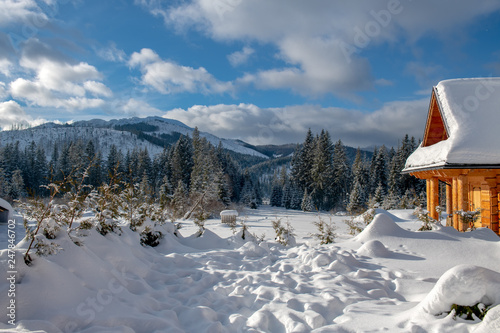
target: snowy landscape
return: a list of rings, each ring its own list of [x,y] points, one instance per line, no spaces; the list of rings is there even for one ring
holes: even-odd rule
[[[0,271],[0,333],[327,333],[409,332],[414,333],[500,333],[500,54],[500,1],[361,0],[357,1],[153,0],[0,0]]]
[[[461,233],[450,227],[435,226],[433,231],[416,231],[421,224],[410,210],[378,211],[374,219],[359,235],[350,236],[345,216],[296,211],[262,205],[258,210],[246,209],[240,211],[237,224],[246,223],[249,232],[242,240],[241,227],[237,226],[236,234],[218,219],[208,219],[205,224],[206,230],[201,237],[196,237],[198,227],[191,221],[184,221],[177,237],[172,232],[171,223],[164,224],[165,236],[156,248],[140,246],[139,234],[122,225],[122,235],[111,233],[103,237],[93,229],[80,246],[75,245],[63,231],[56,240],[63,249],[56,255],[36,258],[31,268],[22,263],[22,253],[28,244],[23,238],[22,218],[16,215],[16,267],[15,290],[17,332],[357,332],[495,332],[500,330],[500,277],[498,259],[500,252],[499,238],[489,228]],[[272,221],[290,222],[297,244],[284,246],[276,242]],[[335,224],[335,243],[323,245],[312,234],[317,232],[313,222],[321,220]],[[472,306],[478,304],[489,309],[482,321],[473,314],[470,321],[460,317],[451,309],[453,304]],[[1,225],[1,247],[7,248],[6,225]],[[2,270],[7,271],[8,251],[1,251]],[[0,332],[13,332],[3,314]],[[12,286],[3,278],[0,289],[5,295]],[[9,299],[2,297],[1,308],[8,311]]]

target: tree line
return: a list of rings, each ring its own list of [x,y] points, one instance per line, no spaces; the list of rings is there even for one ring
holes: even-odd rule
[[[415,138],[405,135],[397,149],[392,148],[388,149],[384,146],[374,148],[371,160],[364,159],[362,151],[358,148],[354,162],[350,164],[341,140],[333,143],[328,132],[324,130],[316,136],[309,130],[303,143],[297,146],[289,166],[284,166],[274,174],[272,182],[272,190],[270,196],[270,205],[307,211],[318,210],[332,210],[347,211],[354,214],[361,212],[369,207],[379,207],[388,209],[416,207],[425,201],[425,183],[421,180],[406,174],[401,174],[408,156],[416,149],[418,144]]]
[[[146,148],[122,152],[116,145],[112,144],[106,157],[96,146],[92,140],[85,141],[79,140],[54,144],[49,159],[43,147],[33,141],[22,150],[17,142],[0,146],[0,196],[10,200],[35,196],[46,197],[50,195],[46,187],[48,184],[60,182],[72,175],[80,175],[85,171],[84,183],[95,188],[119,178],[122,187],[132,184],[139,184],[151,198],[167,196],[179,214],[188,207],[200,201],[203,214],[222,209],[233,203],[242,203],[254,208],[262,202],[258,178],[242,169],[237,162],[220,144],[216,147],[200,136],[198,129],[194,129],[191,137],[181,136],[173,145],[152,157]]]
[[[375,147],[371,160],[358,148],[354,162],[350,162],[341,139],[333,143],[327,130],[315,135],[309,130],[303,143],[297,146],[289,162],[284,158],[274,160],[275,171],[270,180],[265,180],[258,168],[241,168],[239,161],[219,144],[215,146],[210,143],[195,129],[191,137],[181,135],[174,144],[152,157],[146,148],[123,152],[113,143],[105,157],[92,140],[80,140],[55,143],[49,156],[44,148],[33,141],[22,150],[18,143],[10,143],[0,147],[0,197],[10,200],[34,196],[49,197],[48,184],[62,181],[71,175],[78,175],[85,171],[84,183],[94,188],[118,179],[124,188],[130,185],[140,185],[141,190],[154,200],[163,196],[168,199],[170,207],[178,217],[196,204],[199,217],[207,217],[234,203],[241,203],[254,209],[262,202],[263,193],[261,182],[272,184],[266,194],[271,205],[308,211],[317,210],[340,210],[358,213],[369,207],[396,208],[409,208],[421,204],[425,198],[425,182],[401,173],[407,158],[416,149],[418,142],[406,134],[397,148]]]

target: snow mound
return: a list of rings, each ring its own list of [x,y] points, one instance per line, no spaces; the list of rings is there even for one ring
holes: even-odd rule
[[[376,214],[384,214],[391,218],[394,222],[403,222],[407,220],[400,218],[386,210],[380,208],[376,208],[375,211]]]
[[[363,243],[372,240],[376,240],[384,236],[396,236],[405,237],[408,232],[398,226],[392,218],[386,214],[382,213],[376,215],[374,219],[355,239],[355,241],[359,241]]]
[[[472,306],[478,303],[482,303],[486,305],[496,305],[500,304],[500,273],[482,267],[471,265],[458,265],[448,270],[437,282],[435,286],[423,301],[419,305],[420,310],[434,315],[438,315],[450,311],[452,305],[455,304],[466,306]]]
[[[483,333],[500,332],[500,306],[496,306],[496,307],[489,309],[483,320],[483,322],[472,332],[477,333]]]
[[[391,252],[387,249],[383,243],[377,240],[370,240],[364,244],[358,249],[357,253],[360,255],[372,257],[381,257],[385,258],[390,256]]]

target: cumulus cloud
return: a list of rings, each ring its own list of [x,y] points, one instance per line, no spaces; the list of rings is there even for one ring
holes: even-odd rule
[[[379,144],[396,145],[399,139],[406,134],[419,138],[426,119],[428,103],[428,98],[420,100],[392,102],[371,113],[364,113],[358,110],[329,107],[323,107],[316,105],[301,105],[278,108],[261,108],[252,104],[224,105],[224,104],[209,106],[196,105],[187,109],[176,109],[166,112],[165,117],[179,120],[190,126],[198,126],[200,130],[210,132],[221,137],[237,138],[253,144],[277,144],[302,142],[308,129],[318,133],[323,129],[329,130],[333,140],[340,139],[347,145],[364,147]]]
[[[30,39],[24,45],[21,58],[19,62],[22,67],[34,73],[34,77],[28,78],[18,78],[10,83],[10,93],[14,98],[23,100],[32,105],[61,108],[72,110],[79,109],[95,108],[104,105],[105,100],[94,96],[109,97],[113,94],[110,89],[96,80],[102,80],[103,76],[95,67],[84,62],[73,63],[63,55],[36,39]]]
[[[438,37],[466,33],[466,25],[483,16],[500,10],[500,2],[493,0],[481,0],[473,2],[446,0],[437,2],[433,1],[366,0],[354,1],[311,1],[279,0],[272,1],[256,0],[195,0],[178,2],[167,6],[155,0],[135,0],[139,4],[148,8],[153,15],[162,17],[167,25],[178,30],[195,29],[218,41],[254,41],[271,44],[277,48],[279,56],[286,64],[275,68],[260,69],[241,78],[239,82],[252,83],[263,89],[287,89],[313,96],[331,93],[340,97],[371,88],[378,83],[373,76],[369,59],[364,57],[364,49],[383,44],[398,42],[413,47],[421,37],[431,33]],[[236,64],[239,59],[244,59],[245,53],[233,53]]]
[[[13,66],[13,62],[12,60],[15,55],[15,51],[7,34],[0,32],[0,73],[6,76],[10,76],[11,69]]]
[[[85,81],[83,85],[86,91],[87,91],[93,94],[93,95],[98,96],[111,97],[112,95],[112,91],[106,86],[103,83],[94,81]]]
[[[125,62],[126,60],[126,55],[124,51],[120,49],[118,49],[115,43],[110,43],[108,46],[97,50],[97,54],[102,58],[108,61],[115,62]]]
[[[24,22],[28,24],[33,25],[41,26],[47,23],[48,19],[46,15],[38,5],[36,1],[32,0],[0,0],[0,26],[6,26],[15,23]],[[46,1],[45,4],[50,4],[51,1]]]
[[[31,116],[27,115],[23,108],[16,102],[11,100],[12,101],[0,102],[0,130],[6,130],[10,129],[14,125],[30,125],[34,126],[39,125],[47,121],[43,119],[38,119],[34,120]]]
[[[138,67],[142,73],[141,83],[146,86],[150,86],[162,94],[167,94],[183,92],[189,92],[193,93],[197,92],[206,93],[223,93],[232,91],[232,83],[219,81],[216,79],[203,67],[195,68],[179,65],[172,62],[163,60],[151,49],[144,48],[139,52],[134,52],[129,61],[129,66],[133,68]]]
[[[234,67],[241,65],[246,63],[251,55],[254,54],[255,50],[253,48],[245,46],[241,51],[237,51],[228,55],[227,57],[231,65]]]

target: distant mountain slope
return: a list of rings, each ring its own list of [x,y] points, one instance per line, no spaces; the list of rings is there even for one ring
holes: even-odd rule
[[[14,143],[18,141],[22,149],[33,140],[39,145],[42,144],[47,154],[50,154],[54,143],[68,142],[79,139],[87,141],[92,139],[97,147],[106,155],[113,144],[123,151],[131,150],[135,147],[141,149],[147,148],[150,154],[156,154],[177,141],[180,135],[191,136],[194,129],[176,120],[158,117],[136,118],[132,118],[106,121],[99,119],[80,121],[70,124],[60,125],[52,123],[48,123],[32,128],[22,130],[0,131],[0,144]],[[219,138],[209,133],[201,132],[200,135],[216,146],[221,142],[224,148],[240,154],[253,156],[267,159],[267,156],[249,147],[245,147],[234,140]]]

